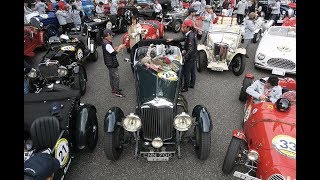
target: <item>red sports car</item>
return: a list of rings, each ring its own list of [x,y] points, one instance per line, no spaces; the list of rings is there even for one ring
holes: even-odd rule
[[[32,57],[36,55],[35,54],[33,51],[38,47],[42,47],[45,43],[44,38],[44,31],[42,31],[38,28],[32,25],[24,25],[24,56]]]
[[[164,28],[164,24],[156,20],[140,20],[139,22],[142,27],[142,29],[144,33],[142,33],[142,39],[158,39],[163,38],[165,33]],[[125,33],[123,39],[123,43],[127,45],[126,46],[129,53],[130,50],[130,39],[128,33]]]
[[[253,103],[253,97],[252,97],[245,93],[246,88],[252,84],[254,76],[250,74],[246,74],[241,91],[239,98],[241,100],[247,100],[245,106],[243,124],[243,130],[234,130],[232,138],[226,155],[224,161],[222,170],[226,174],[231,173],[235,165],[240,165],[247,168],[241,168],[241,171],[247,171],[245,172],[240,172],[236,170],[233,175],[242,179],[261,180],[296,180],[296,112],[295,97],[296,81],[291,78],[279,78],[279,84],[283,89],[283,95],[276,103],[268,102]]]
[[[289,18],[287,17],[283,19],[282,27],[283,26],[287,26],[296,27],[296,18],[295,17]]]

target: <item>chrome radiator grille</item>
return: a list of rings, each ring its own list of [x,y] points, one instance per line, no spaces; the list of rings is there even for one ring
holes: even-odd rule
[[[275,174],[271,175],[268,179],[269,180],[285,180],[284,176],[283,176],[280,174]]]
[[[295,63],[287,59],[279,58],[272,58],[267,61],[268,66],[279,68],[290,70],[292,70],[296,67]]]
[[[58,67],[60,67],[56,64],[47,66],[44,64],[43,64],[39,66],[39,70],[41,74],[41,76],[45,78],[49,78],[58,77]]]
[[[167,108],[142,108],[141,111],[141,117],[143,126],[144,138],[151,140],[152,140],[157,137],[159,137],[163,140],[169,139],[172,137],[173,123],[173,108],[165,107]]]

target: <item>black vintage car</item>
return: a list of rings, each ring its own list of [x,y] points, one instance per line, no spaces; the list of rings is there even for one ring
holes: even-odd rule
[[[193,108],[192,114],[188,114],[188,104],[184,96],[180,93],[181,85],[182,56],[179,48],[165,43],[165,40],[143,40],[138,43],[134,53],[134,71],[137,96],[137,104],[135,112],[125,116],[120,107],[113,107],[108,110],[105,116],[104,123],[104,128],[106,139],[104,150],[107,158],[113,161],[118,160],[122,152],[124,144],[131,142],[135,144],[134,158],[140,157],[145,158],[149,161],[167,161],[174,156],[181,158],[181,145],[185,142],[192,142],[194,146],[197,157],[202,160],[206,160],[210,153],[212,123],[210,114],[204,105],[198,105]]]
[[[83,24],[82,35],[85,36],[86,36],[86,43],[88,48],[91,51],[95,52],[98,45],[99,46],[100,46],[102,41],[102,35],[107,26],[107,24],[110,20],[108,16],[93,16],[86,18],[84,23]]]
[[[98,138],[98,123],[96,113],[96,109],[93,105],[80,103],[80,94],[78,90],[73,90],[66,86],[57,84],[55,84],[48,87],[40,93],[29,93],[24,96],[24,162],[33,155],[37,153],[46,153],[50,154],[59,160],[60,164],[60,168],[54,175],[53,179],[63,179],[74,156],[75,152],[92,152],[96,146]]]
[[[67,38],[51,37],[49,40],[50,48],[42,58],[39,64],[37,73],[32,76],[30,80],[30,92],[39,92],[45,86],[52,83],[63,84],[72,87],[73,89],[80,90],[81,94],[84,95],[86,91],[86,87],[87,77],[85,69],[82,63],[87,58],[93,61],[97,61],[96,57],[93,57],[88,49],[86,49],[84,43],[76,38]]]
[[[112,21],[112,16],[108,15],[109,19],[110,19],[107,24],[107,28],[112,30],[113,32],[117,32],[124,33],[127,31],[128,27],[131,23],[131,17],[134,15],[138,15],[138,9],[134,6],[124,6],[118,8],[118,13],[116,19]]]

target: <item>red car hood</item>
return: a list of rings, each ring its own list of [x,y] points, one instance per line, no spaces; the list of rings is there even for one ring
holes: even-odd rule
[[[261,171],[260,174],[269,174],[267,175],[275,174],[276,170],[279,174],[286,175],[295,176],[296,162],[296,106],[291,106],[287,112],[279,112],[275,107],[275,105],[269,102],[264,103],[252,104],[252,113],[249,120],[246,123],[246,129],[248,137],[247,137],[249,149],[253,149],[258,151],[259,155],[259,159],[258,168]],[[263,176],[266,180],[268,177]]]

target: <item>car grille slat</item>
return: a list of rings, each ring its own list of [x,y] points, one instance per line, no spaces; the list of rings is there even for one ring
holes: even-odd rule
[[[144,138],[151,140],[152,140],[157,137],[159,137],[164,140],[169,139],[172,137],[173,119],[173,108],[166,107],[164,108],[142,108],[141,111],[141,117],[143,126]]]
[[[279,58],[272,58],[267,61],[268,66],[273,67],[285,69],[289,70],[293,70],[296,66],[296,64],[292,61],[287,59]]]
[[[268,179],[269,180],[285,180],[284,176],[283,176],[280,174],[275,174],[271,175]]]
[[[51,65],[47,66],[44,64],[43,64],[39,66],[39,70],[41,74],[41,76],[45,78],[49,78],[58,77],[58,67],[59,69],[58,65],[54,64],[56,65]]]

